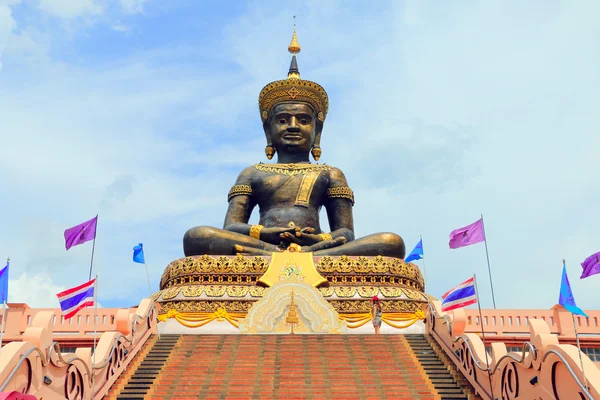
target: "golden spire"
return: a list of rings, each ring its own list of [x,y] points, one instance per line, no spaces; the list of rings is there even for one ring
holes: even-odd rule
[[[301,50],[301,48],[297,40],[296,31],[296,26],[295,22],[294,23],[294,29],[292,39],[289,46],[288,45],[288,50],[292,55],[298,54]],[[295,16],[294,17],[294,21],[295,21]]]
[[[291,334],[294,334],[294,326],[298,324],[300,321],[295,308],[294,299],[294,292],[292,287],[291,294],[291,299],[290,308],[288,312],[288,314],[286,318],[286,323],[290,325],[291,327]]]

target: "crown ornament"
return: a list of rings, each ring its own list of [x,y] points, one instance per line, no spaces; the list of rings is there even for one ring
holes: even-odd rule
[[[260,92],[258,102],[262,121],[265,122],[271,114],[273,108],[278,104],[286,102],[306,102],[316,111],[318,120],[324,122],[328,109],[328,95],[322,86],[315,82],[301,79],[297,64],[296,55],[300,52],[301,48],[297,39],[295,24],[291,42],[287,50],[292,54],[292,58],[287,78],[283,80],[277,80],[266,85]]]

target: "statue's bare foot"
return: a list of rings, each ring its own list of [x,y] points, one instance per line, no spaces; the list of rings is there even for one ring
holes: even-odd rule
[[[343,235],[334,239],[322,241],[310,246],[302,247],[302,252],[314,252],[339,246],[345,244],[347,240]]]

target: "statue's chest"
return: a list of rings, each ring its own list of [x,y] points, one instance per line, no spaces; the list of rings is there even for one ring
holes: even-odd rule
[[[326,190],[328,186],[328,181],[327,174],[322,171],[312,171],[310,172],[297,174],[290,176],[279,174],[262,174],[254,181],[256,193],[261,193],[259,201],[264,204],[283,203],[293,202],[295,205],[306,206],[310,204],[314,206],[320,205],[325,197]]]

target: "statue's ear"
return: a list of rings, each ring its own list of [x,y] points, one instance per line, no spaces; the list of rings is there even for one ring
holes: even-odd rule
[[[271,131],[269,120],[267,119],[263,124],[263,129],[265,133],[267,144],[265,148],[265,154],[269,160],[271,160],[275,154],[276,150],[272,144]]]
[[[317,121],[317,123],[315,129],[315,137],[312,149],[311,148],[311,153],[316,162],[317,161],[318,161],[321,156],[322,152],[320,145],[322,129],[323,129],[323,124],[321,121]]]
[[[267,143],[267,145],[272,145],[271,130],[269,120],[266,120],[263,124],[263,128],[265,135]]]

